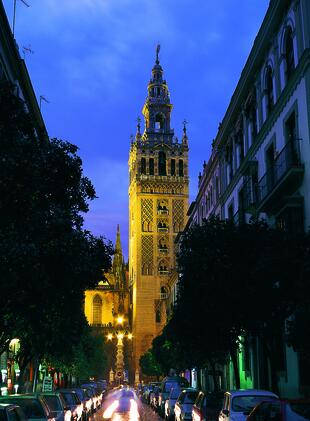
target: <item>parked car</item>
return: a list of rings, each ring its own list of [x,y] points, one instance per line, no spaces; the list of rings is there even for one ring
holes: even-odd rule
[[[179,385],[182,389],[189,386],[188,382],[184,377],[176,376],[169,376],[165,378],[164,378],[161,384],[161,386],[158,399],[158,411],[160,416],[164,417],[165,403],[169,396],[169,394],[172,388]]]
[[[56,391],[59,392],[65,401],[68,408],[70,408],[72,415],[71,419],[74,421],[82,421],[83,415],[83,404],[80,400],[76,392],[71,389],[60,389]]]
[[[301,399],[295,400],[276,400],[272,401],[262,402],[255,407],[252,411],[247,418],[247,421],[306,421],[310,420],[310,400]]]
[[[222,406],[223,398],[223,393],[205,393],[201,391],[198,395],[192,409],[192,421],[218,421],[219,414]]]
[[[174,412],[175,414],[175,420],[178,421],[192,420],[192,409],[198,395],[199,391],[193,388],[185,388],[187,389],[183,389],[178,398],[175,404]]]
[[[174,411],[175,405],[176,402],[182,390],[179,385],[177,385],[171,389],[168,399],[165,402],[165,420],[168,421],[174,421],[175,417]]]
[[[96,410],[100,408],[102,404],[103,394],[103,393],[99,391],[94,383],[86,383],[88,384],[83,384],[82,383],[81,388],[85,389],[85,388],[89,390],[92,396],[93,402],[93,409]]]
[[[160,386],[155,386],[151,392],[150,393],[149,397],[150,403],[150,405],[153,410],[158,411],[158,402],[160,390]]]
[[[71,410],[70,409],[66,404],[65,400],[59,392],[43,392],[39,394],[44,397],[44,399],[52,414],[56,421],[70,421],[72,416]]]
[[[22,421],[27,421],[27,418],[24,413],[20,406],[12,404],[1,403],[0,406],[0,420],[3,421],[17,421],[15,420]]]
[[[92,414],[92,398],[86,393],[85,389],[81,388],[73,388],[70,390],[73,390],[77,395],[79,399],[83,405],[83,412],[82,417],[84,421],[87,421],[88,419]]]
[[[247,416],[252,410],[258,404],[263,401],[268,401],[273,400],[278,398],[277,395],[269,391],[261,390],[250,389],[246,390],[234,390],[225,392],[224,397],[222,408],[219,417],[219,421],[246,421]]]
[[[21,407],[28,421],[54,421],[54,418],[43,397],[38,394],[22,394],[18,395],[0,396],[0,403],[7,403],[16,405]]]

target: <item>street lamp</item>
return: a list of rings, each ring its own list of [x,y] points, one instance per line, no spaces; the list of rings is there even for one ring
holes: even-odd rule
[[[132,334],[129,330],[129,326],[123,326],[125,322],[126,318],[121,314],[117,314],[114,320],[114,327],[111,326],[106,337],[108,341],[113,341],[113,339],[117,339],[116,348],[116,360],[115,362],[116,378],[120,382],[124,377],[124,339],[132,340]],[[112,367],[110,373],[110,378],[113,378],[113,372]]]

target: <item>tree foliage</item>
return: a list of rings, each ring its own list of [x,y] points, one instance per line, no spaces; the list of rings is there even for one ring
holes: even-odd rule
[[[89,232],[83,229],[83,220],[82,213],[88,212],[88,202],[96,197],[94,189],[89,179],[83,175],[82,162],[77,153],[77,147],[71,143],[57,139],[45,140],[38,137],[34,129],[34,125],[23,101],[14,94],[15,87],[9,83],[0,85],[0,274],[1,284],[0,307],[0,350],[5,348],[14,336],[21,340],[21,348],[18,357],[22,370],[32,358],[38,359],[48,356],[59,357],[66,353],[70,354],[79,342],[80,334],[86,324],[82,306],[85,289],[95,287],[102,275],[102,270],[106,270],[111,266],[112,246],[101,237],[95,237]]]
[[[156,359],[151,349],[144,354],[140,357],[140,366],[143,374],[151,377],[156,376],[157,378],[162,374],[162,370]]]
[[[178,300],[173,316],[164,333],[172,343],[171,349],[174,350],[176,345],[183,350],[188,359],[189,366],[203,367],[206,363],[215,371],[216,363],[222,363],[230,356],[234,365],[237,388],[239,377],[236,355],[243,338],[247,335],[259,337],[271,364],[273,386],[276,390],[277,352],[277,338],[284,336],[284,324],[296,311],[300,306],[300,297],[306,293],[309,276],[309,249],[310,239],[309,235],[291,233],[272,229],[262,222],[239,226],[212,217],[200,226],[193,226],[183,235],[178,256],[178,267],[180,275]]]

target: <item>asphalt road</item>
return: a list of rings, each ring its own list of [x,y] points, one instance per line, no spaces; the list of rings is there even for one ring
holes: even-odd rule
[[[157,415],[159,414],[154,413],[151,408],[147,405],[143,404],[141,404],[140,417],[140,421],[164,421]],[[95,413],[91,418],[92,421],[103,421],[103,409],[101,409]],[[127,419],[122,420],[127,421]]]

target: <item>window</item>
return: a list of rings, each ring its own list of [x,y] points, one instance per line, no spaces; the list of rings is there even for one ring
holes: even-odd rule
[[[273,107],[274,103],[273,84],[273,74],[271,66],[268,66],[266,70],[265,83],[266,103],[266,116],[268,117]]]
[[[171,176],[175,176],[176,171],[174,170],[176,170],[175,165],[175,159],[171,159]]]
[[[292,142],[292,143],[296,140],[297,136],[296,129],[296,121],[295,112],[293,112],[287,120],[285,124],[286,137],[286,141],[288,142]]]
[[[162,151],[160,151],[158,157],[158,172],[160,176],[166,176],[166,154]]]
[[[141,174],[146,174],[146,160],[145,158],[141,158]]]
[[[158,113],[155,118],[155,129],[158,130],[164,129],[164,118],[163,114],[159,113]]]
[[[96,295],[93,300],[93,324],[101,324],[102,322],[102,300],[99,295]]]
[[[179,160],[179,176],[182,177],[183,177],[184,173],[184,169],[183,160]]]
[[[154,158],[150,158],[149,161],[149,173],[150,175],[154,175]]]
[[[289,27],[286,33],[285,40],[285,53],[286,73],[286,77],[287,81],[290,79],[295,68],[294,53],[293,36],[292,29],[293,28]]]
[[[234,208],[233,203],[231,203],[228,208],[228,219],[231,221],[233,221],[234,215]]]

